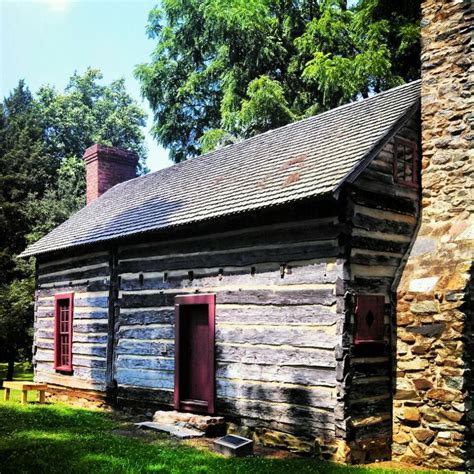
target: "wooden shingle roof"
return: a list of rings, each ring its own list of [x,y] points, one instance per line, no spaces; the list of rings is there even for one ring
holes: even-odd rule
[[[156,172],[116,185],[37,242],[28,247],[21,256],[34,255],[181,225],[208,219],[281,204],[309,197],[335,193],[345,181],[352,179],[368,162],[373,155],[397,130],[419,104],[420,82],[416,81],[389,90],[364,100],[354,102],[262,134],[238,143]]]

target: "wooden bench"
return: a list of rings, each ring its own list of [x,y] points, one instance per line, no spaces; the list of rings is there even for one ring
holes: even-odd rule
[[[45,392],[48,388],[47,384],[41,383],[28,382],[10,381],[4,381],[3,386],[5,390],[4,399],[7,402],[10,398],[10,390],[22,390],[22,404],[27,404],[27,393],[31,390],[35,390],[39,392],[39,396],[38,399],[39,403],[45,403]]]

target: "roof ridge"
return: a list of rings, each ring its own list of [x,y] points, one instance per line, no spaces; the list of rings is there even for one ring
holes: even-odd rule
[[[233,143],[209,152],[171,165],[155,171],[123,182],[116,185],[117,187],[135,180],[142,179],[153,176],[155,176],[168,170],[180,168],[187,164],[207,159],[219,152],[242,144],[250,142],[265,135],[268,135],[293,126],[331,114],[351,106],[362,104],[398,90],[421,82],[421,78],[417,80],[405,83],[378,93],[366,98],[349,102],[320,113],[274,128],[245,139],[239,142]]]

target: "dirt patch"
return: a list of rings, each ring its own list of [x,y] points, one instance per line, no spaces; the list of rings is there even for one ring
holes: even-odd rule
[[[362,467],[380,468],[387,469],[397,469],[401,471],[420,470],[425,470],[427,469],[413,464],[402,462],[388,461],[384,461],[380,462],[363,465]]]
[[[285,450],[281,450],[273,448],[264,447],[259,445],[254,445],[254,456],[269,459],[284,459],[302,457],[290,452]],[[190,440],[178,441],[181,443],[199,450],[214,451],[214,440],[217,438],[195,438]]]
[[[110,431],[114,435],[137,439],[146,442],[152,443],[156,441],[163,442],[170,446],[185,445],[200,450],[214,452],[214,440],[217,438],[197,438],[182,440],[171,436],[167,434],[149,430],[141,429],[129,420],[128,417],[121,414],[115,418],[120,422],[120,428]],[[254,445],[254,456],[269,459],[284,459],[302,457],[298,455],[285,450],[265,447],[258,445]]]

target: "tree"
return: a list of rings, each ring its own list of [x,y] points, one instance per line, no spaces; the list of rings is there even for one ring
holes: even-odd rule
[[[29,220],[29,231],[26,235],[26,240],[30,243],[35,242],[59,224],[63,222],[80,209],[85,206],[86,202],[85,193],[86,189],[85,176],[85,166],[84,162],[81,158],[73,157],[63,159],[57,174],[57,179],[55,185],[47,188],[41,200],[34,193],[30,193],[25,204],[26,214]]]
[[[328,109],[371,93],[383,90],[419,77],[419,1],[360,0],[349,8],[345,0],[246,0],[162,0],[161,7],[151,10],[147,29],[149,36],[157,41],[150,63],[138,66],[135,73],[142,83],[142,94],[147,98],[154,113],[153,135],[162,145],[169,149],[171,158],[178,162],[214,148]]]
[[[29,195],[33,194],[41,199],[49,185],[53,183],[56,172],[59,165],[55,158],[47,154],[44,145],[44,135],[38,112],[38,105],[24,82],[20,81],[9,97],[5,99],[0,108],[0,262],[0,285],[9,283],[18,275],[15,255],[21,252],[27,244],[26,235],[29,230],[29,219],[25,212],[25,203]]]
[[[33,193],[39,197],[43,196],[48,185],[53,182],[58,163],[45,152],[43,131],[39,118],[37,104],[25,83],[21,80],[9,97],[5,99],[0,108],[0,280],[0,358],[8,362],[7,380],[13,376],[14,361],[21,357],[25,357],[31,352],[33,293],[33,262],[21,262],[14,256],[24,249],[27,241],[26,236],[29,230],[29,220],[26,213],[25,204],[29,194]]]
[[[123,148],[137,153],[139,157],[138,173],[146,173],[146,149],[142,129],[145,125],[146,115],[126,91],[123,79],[114,81],[109,85],[103,85],[99,82],[104,78],[99,70],[90,68],[82,75],[74,74],[63,92],[59,93],[52,86],[44,86],[39,90],[37,98],[45,136],[44,146],[48,154],[60,162],[54,186],[49,186],[42,198],[38,199],[35,193],[30,193],[27,205],[28,214],[31,222],[31,230],[28,236],[30,242],[34,241],[55,227],[85,205],[85,167],[82,158],[85,149],[95,143]]]
[[[96,69],[88,68],[82,76],[74,73],[64,91],[60,93],[50,86],[41,86],[37,97],[45,131],[45,140],[48,153],[61,159],[74,157],[81,158],[86,148],[95,143],[123,148],[137,153],[140,159],[140,171],[146,170],[146,151],[142,129],[146,124],[146,115],[136,102],[126,91],[123,79],[116,80],[109,85],[103,85],[99,82],[103,79],[102,73]]]
[[[0,359],[7,360],[9,365],[8,378],[13,375],[14,361],[20,358],[30,359],[32,338],[34,274],[34,261],[23,262],[16,257],[29,243],[33,242],[64,221],[73,213],[85,205],[85,167],[82,158],[85,149],[96,142],[106,145],[116,146],[137,152],[140,158],[139,172],[146,172],[146,153],[142,128],[145,124],[145,114],[126,91],[123,80],[114,81],[109,85],[100,85],[102,76],[99,70],[89,69],[82,75],[74,74],[64,92],[60,93],[50,86],[43,86],[35,98],[21,80],[19,85],[1,105],[0,110],[0,335]]]
[[[31,360],[31,352],[33,336],[33,313],[34,275],[32,261],[28,262],[19,262],[19,266],[23,268],[17,270],[23,274],[23,278],[15,279],[8,284],[0,285],[0,360],[4,360],[8,362],[7,379],[12,381],[15,361],[22,360]]]

